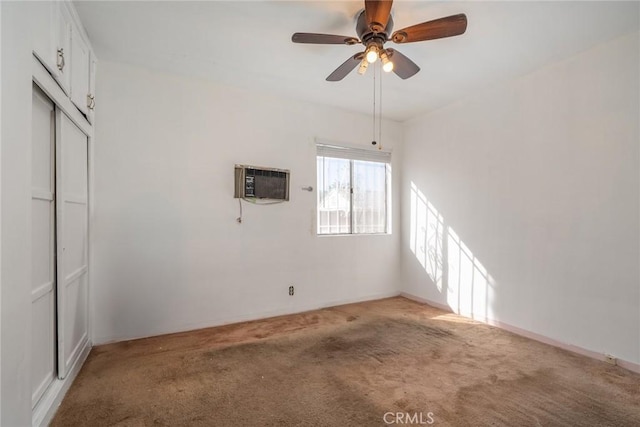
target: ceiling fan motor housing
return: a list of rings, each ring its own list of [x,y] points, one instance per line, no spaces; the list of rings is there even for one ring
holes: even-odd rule
[[[368,45],[370,42],[374,42],[380,46],[389,39],[388,35],[392,33],[393,27],[393,20],[390,15],[388,19],[387,25],[383,31],[379,32],[373,32],[369,27],[366,17],[366,12],[363,10],[358,17],[356,27],[356,31],[360,39],[364,45]]]

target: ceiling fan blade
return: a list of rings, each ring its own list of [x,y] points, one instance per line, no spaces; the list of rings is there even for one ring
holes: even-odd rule
[[[340,81],[345,77],[361,62],[364,57],[364,52],[355,54],[351,57],[330,74],[326,79],[328,81]]]
[[[387,25],[391,11],[393,0],[365,0],[365,9],[367,22],[371,31],[378,33],[383,32]]]
[[[394,32],[391,38],[395,43],[405,43],[429,40],[454,36],[462,34],[466,31],[467,23],[467,19],[465,14],[459,14],[426,22],[405,28]]]
[[[410,59],[401,53],[396,50],[390,48],[385,50],[389,58],[393,64],[393,72],[401,78],[403,79],[407,79],[411,77],[420,71],[420,67],[416,64]]]
[[[348,36],[334,35],[325,34],[307,33],[294,33],[291,40],[295,43],[320,44],[344,44],[351,45],[356,44],[360,42],[357,38]]]

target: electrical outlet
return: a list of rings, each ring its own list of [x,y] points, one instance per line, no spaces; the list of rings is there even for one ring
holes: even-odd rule
[[[605,354],[605,361],[610,364],[613,365],[617,365],[617,359],[613,356],[609,354]]]
[[[289,286],[289,295],[292,296],[294,295],[294,286]]]

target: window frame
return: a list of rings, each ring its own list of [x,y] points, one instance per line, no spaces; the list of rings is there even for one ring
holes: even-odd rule
[[[345,160],[349,161],[349,215],[348,232],[338,232],[324,233],[320,232],[320,193],[321,187],[318,188],[318,194],[316,198],[316,210],[315,214],[316,222],[315,232],[317,236],[359,236],[392,235],[391,218],[392,209],[390,205],[392,201],[391,194],[392,189],[391,182],[392,181],[391,156],[391,152],[382,152],[381,155],[376,156],[378,150],[368,150],[360,148],[352,148],[331,144],[330,147],[342,149],[344,154],[339,156],[332,156],[326,153],[322,153],[320,147],[326,145],[318,143],[316,155],[316,183],[320,176],[319,159],[324,158]],[[384,166],[384,231],[378,232],[356,232],[355,227],[354,202],[354,163],[358,161],[376,163]],[[363,151],[367,153],[362,154]]]

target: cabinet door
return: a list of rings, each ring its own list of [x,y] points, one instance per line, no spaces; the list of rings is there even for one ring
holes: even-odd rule
[[[76,25],[72,25],[71,35],[71,100],[81,112],[87,115],[89,110],[89,95],[90,55],[88,47],[79,30]]]
[[[56,4],[56,16],[54,20],[56,67],[56,71],[53,75],[56,79],[63,90],[68,95],[70,94],[71,74],[71,33],[72,19],[71,14],[64,2],[60,2]]]
[[[48,70],[50,73],[54,74],[58,72],[57,66],[56,43],[57,34],[54,28],[57,30],[56,22],[57,16],[57,6],[55,2],[35,2],[31,3],[32,9],[31,18],[33,38],[33,52]]]
[[[95,90],[96,74],[97,60],[93,53],[94,52],[90,52],[89,77],[89,107],[88,105],[89,112],[87,116],[88,121],[92,124],[94,123],[95,107]]]
[[[88,156],[88,137],[62,112],[56,109],[56,193],[57,253],[58,367],[58,377],[63,379],[80,355],[88,339]]]

